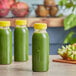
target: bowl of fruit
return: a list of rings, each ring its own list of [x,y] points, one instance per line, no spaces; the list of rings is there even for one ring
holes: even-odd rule
[[[29,7],[27,3],[14,0],[0,0],[0,17],[4,17],[8,15],[11,10],[11,13],[16,17],[24,17],[28,15],[29,13]]]
[[[53,17],[57,17],[56,16],[58,12],[58,4],[57,6],[54,0],[44,0],[44,4],[34,4],[32,5],[37,7],[35,10],[36,16],[43,17],[51,17],[49,16]]]

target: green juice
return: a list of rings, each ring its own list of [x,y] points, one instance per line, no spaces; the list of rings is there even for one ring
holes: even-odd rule
[[[11,64],[12,62],[12,33],[10,29],[11,28],[3,27],[5,28],[0,28],[0,64]]]
[[[19,26],[21,27],[16,27],[14,33],[14,60],[17,61],[27,61],[28,59],[28,31],[27,27]]]
[[[40,33],[36,32],[33,34],[32,41],[32,70],[35,72],[43,72],[48,71],[49,65],[49,37],[47,32]]]

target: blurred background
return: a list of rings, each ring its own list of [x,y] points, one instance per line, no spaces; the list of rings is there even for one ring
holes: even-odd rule
[[[52,7],[53,7],[53,6],[58,8],[55,12],[51,12],[50,15],[51,16],[44,16],[41,14],[37,13],[39,12],[34,11],[38,8],[38,11],[40,11],[38,7],[39,6],[39,5],[44,6],[44,0],[15,0],[18,1],[23,2],[27,4],[29,7],[29,14],[24,17],[20,17],[28,20],[29,37],[29,53],[31,56],[32,48],[32,35],[34,31],[33,26],[33,21],[38,22],[36,21],[40,22],[41,20],[46,23],[48,24],[48,28],[47,31],[49,35],[50,39],[50,45],[49,43],[50,47],[50,54],[54,54],[53,55],[57,54],[58,47],[59,49],[62,45],[66,46],[65,45],[69,43],[67,42],[68,43],[63,43],[64,41],[67,36],[71,31],[76,32],[76,28],[72,26],[72,28],[70,28],[71,27],[69,23],[68,25],[67,23],[68,21],[72,22],[69,20],[70,18],[66,21],[67,20],[63,21],[66,16],[68,16],[73,13],[76,13],[76,12],[73,12],[73,7],[75,4],[74,5],[75,1],[72,5],[72,2],[68,3],[70,4],[65,6],[64,3],[65,5],[67,0],[61,0],[62,1],[59,5],[59,2],[60,0],[55,0],[54,3],[55,1],[55,5],[51,5],[48,7]],[[11,6],[12,10],[12,12],[10,11],[9,10],[9,14],[4,17],[0,17],[0,20],[4,19],[8,19],[6,20],[11,19],[9,20],[13,19],[13,20],[17,18],[20,18],[15,15],[19,12],[17,11],[15,11],[15,14],[12,14],[13,10],[14,10],[14,4],[12,8]],[[12,24],[13,26],[11,26],[12,31],[14,31],[14,26],[13,21]],[[52,14],[55,13],[55,15]],[[69,25],[69,28],[67,26]],[[73,36],[76,37],[76,35]],[[48,10],[48,8],[47,6],[48,11],[50,8]],[[65,23],[65,28],[64,26]],[[70,1],[72,0],[68,0]],[[62,6],[61,4],[62,2]],[[54,11],[53,9],[52,11]],[[66,29],[68,30],[65,30]],[[13,38],[14,40],[14,37]],[[14,43],[13,44],[14,46]]]

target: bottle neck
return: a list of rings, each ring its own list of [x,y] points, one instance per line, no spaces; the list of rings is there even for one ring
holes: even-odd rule
[[[46,33],[46,29],[35,29],[35,33]]]
[[[9,26],[4,27],[0,26],[0,29],[9,29]]]
[[[15,27],[27,27],[24,25],[18,25]]]

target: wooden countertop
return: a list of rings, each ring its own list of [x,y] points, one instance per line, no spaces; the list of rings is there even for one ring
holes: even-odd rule
[[[72,64],[60,63],[52,62],[52,59],[58,58],[60,56],[56,55],[51,55],[50,58],[50,67],[48,72],[32,72],[32,66],[31,66],[32,64],[31,60],[31,56],[29,57],[29,61],[25,62],[14,62],[10,65],[0,65],[0,76],[75,76],[76,74],[76,65]]]

